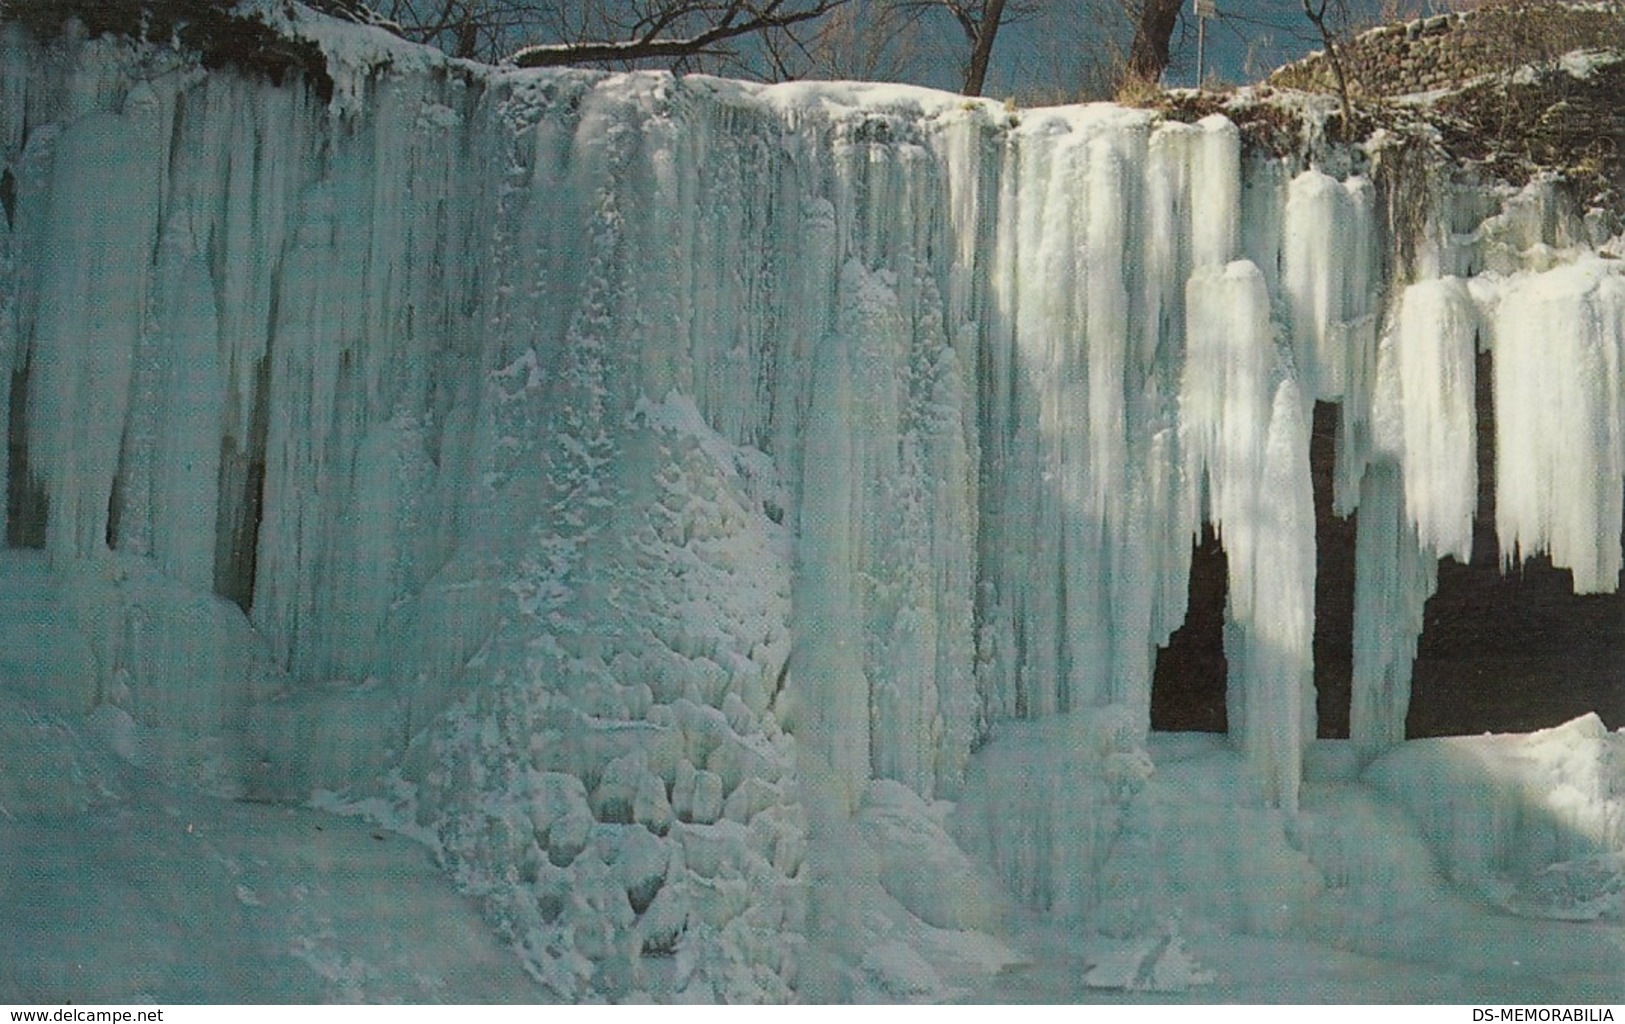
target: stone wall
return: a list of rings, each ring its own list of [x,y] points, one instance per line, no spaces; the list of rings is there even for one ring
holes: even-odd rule
[[[1452,87],[1485,75],[1507,72],[1527,64],[1549,62],[1576,49],[1618,47],[1625,38],[1625,5],[1614,3],[1575,5],[1519,0],[1487,6],[1467,14],[1441,15],[1372,29],[1341,45],[1339,52],[1353,92],[1374,96],[1399,95]],[[1272,72],[1270,85],[1326,92],[1336,88],[1333,72],[1323,53],[1317,53]]]

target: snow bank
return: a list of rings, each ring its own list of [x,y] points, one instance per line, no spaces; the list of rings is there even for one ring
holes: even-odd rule
[[[1026,904],[1063,918],[1079,918],[1098,907],[1096,881],[1119,829],[1122,807],[1152,772],[1133,710],[1117,707],[1047,717],[1039,721],[1002,723],[979,758],[952,820],[955,835],[965,847],[993,866],[1011,892]]]
[[[1625,914],[1625,732],[1609,732],[1594,713],[1526,736],[1451,737],[1410,742],[1379,759],[1365,777],[1411,812],[1449,877],[1493,902],[1521,915],[1572,920],[1619,919]]]

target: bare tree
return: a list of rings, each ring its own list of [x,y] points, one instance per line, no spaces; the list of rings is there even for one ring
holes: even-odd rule
[[[1135,18],[1135,31],[1126,70],[1127,75],[1152,83],[1159,81],[1170,60],[1170,46],[1173,32],[1184,4],[1183,0],[1121,0],[1125,11]]]
[[[1346,27],[1348,20],[1348,13],[1345,0],[1301,0],[1303,11],[1320,35],[1328,63],[1332,68],[1341,104],[1343,119],[1343,134],[1345,139],[1352,138],[1355,129],[1347,79],[1339,53],[1336,37],[1338,32],[1332,23],[1333,18]]]
[[[980,96],[983,90],[994,41],[1004,16],[1006,0],[983,0],[979,17],[975,22],[976,30],[972,39],[972,48],[962,93],[969,96]]]
[[[935,11],[943,12],[950,16],[962,31],[969,49],[961,91],[966,96],[980,96],[984,89],[994,43],[1001,27],[1019,18],[1031,17],[1039,6],[1038,0],[900,0],[905,8],[920,15]]]
[[[549,0],[390,0],[376,5],[379,11],[405,38],[439,47],[454,56],[496,62],[514,45],[514,40],[556,20],[559,14],[557,5]]]
[[[781,42],[794,46],[800,59],[786,58],[777,69],[782,77],[819,77],[872,81],[906,81],[923,70],[918,63],[924,54],[921,39],[921,20],[917,12],[891,0],[860,1],[838,9],[819,22],[807,40],[794,31],[764,38],[776,52]],[[797,66],[805,66],[805,71],[797,75]]]
[[[1181,0],[613,0],[317,0],[337,4],[369,3],[406,38],[435,45],[459,57],[524,66],[664,67],[781,80],[808,76],[928,81],[941,75],[943,61],[923,42],[939,27],[953,26],[964,40],[958,86],[966,95],[981,95],[988,86],[995,43],[1003,26],[1044,15],[1055,32],[1042,33],[1022,57],[1030,69],[1035,61],[1048,67],[1053,101],[1112,94],[1126,66],[1153,82],[1166,66]]]
[[[1074,66],[1057,70],[1063,77],[1088,82],[1087,92],[1111,96],[1127,78],[1157,83],[1170,62],[1174,31],[1178,27],[1185,0],[899,0],[912,11],[936,10],[948,13],[961,30],[970,49],[962,91],[973,96],[983,91],[993,44],[1000,27],[1044,14],[1047,26],[1066,21],[1062,8],[1079,22],[1055,44],[1069,51]]]
[[[1108,99],[1117,95],[1122,84],[1133,34],[1133,20],[1127,12],[1131,0],[1050,0],[1043,14],[1042,31],[1028,32],[1018,57],[1022,72],[1014,94],[1023,107]]]

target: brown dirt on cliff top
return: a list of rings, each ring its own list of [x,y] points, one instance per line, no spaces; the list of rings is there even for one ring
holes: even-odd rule
[[[302,74],[323,103],[331,99],[333,84],[321,48],[309,40],[286,37],[250,13],[239,12],[237,0],[7,0],[0,4],[0,20],[24,25],[42,44],[54,40],[71,20],[77,20],[92,39],[105,35],[146,41],[161,45],[174,42],[196,53],[204,67],[215,70],[229,67],[253,75],[263,76],[279,86],[291,75]]]
[[[1442,98],[1431,108],[1431,120],[1438,126],[1444,147],[1455,159],[1479,165],[1496,177],[1520,186],[1539,173],[1554,172],[1564,177],[1584,205],[1625,210],[1625,55],[1619,52],[1607,62],[1597,63],[1581,78],[1560,67],[1515,78],[1508,76],[1480,80]]]
[[[1341,52],[1354,80],[1357,115],[1402,134],[1432,125],[1446,154],[1461,165],[1479,167],[1490,176],[1520,187],[1541,173],[1561,176],[1582,206],[1600,206],[1625,216],[1625,0],[1592,0],[1583,4],[1548,0],[1487,0],[1469,14],[1377,28],[1347,42]],[[1271,84],[1320,92],[1329,89],[1324,57],[1318,54],[1282,68],[1270,77]],[[1430,81],[1446,80],[1402,101],[1397,96],[1422,90],[1410,80],[1425,72]]]

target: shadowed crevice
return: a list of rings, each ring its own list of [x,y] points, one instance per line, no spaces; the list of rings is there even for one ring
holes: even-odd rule
[[[1167,646],[1158,649],[1152,685],[1151,708],[1151,728],[1160,731],[1190,731],[1224,733],[1228,730],[1226,703],[1227,663],[1224,653],[1223,637],[1228,587],[1228,558],[1211,524],[1204,523],[1201,536],[1193,547],[1189,588],[1189,601],[1184,623],[1171,637]]]

